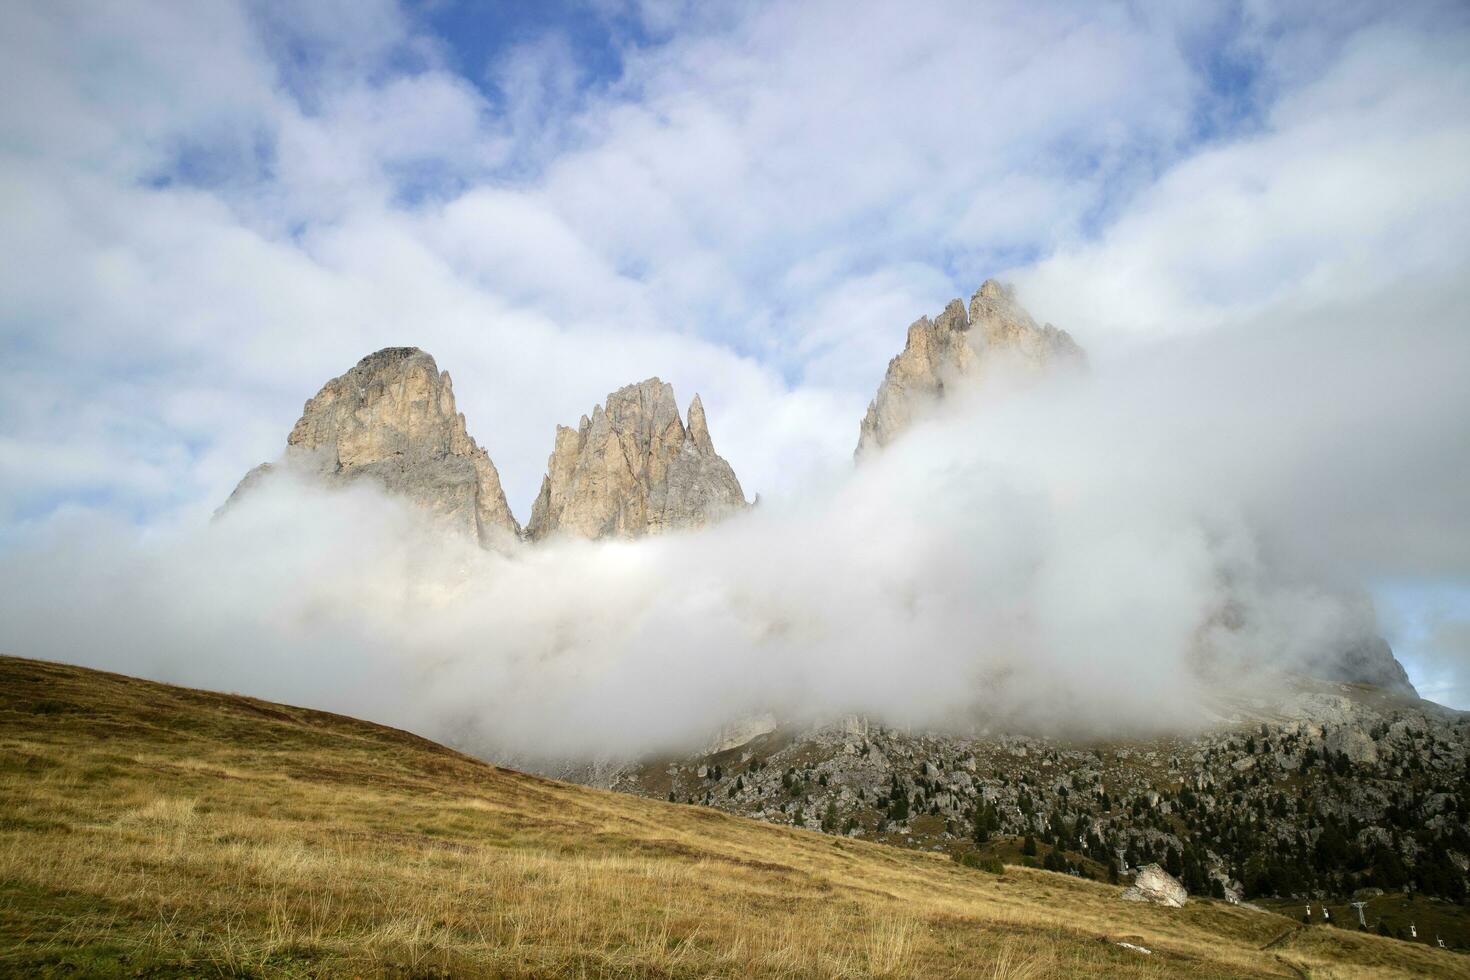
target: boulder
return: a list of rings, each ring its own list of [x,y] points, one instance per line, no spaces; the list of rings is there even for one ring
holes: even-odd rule
[[[1163,870],[1161,866],[1155,863],[1140,868],[1132,885],[1123,891],[1121,896],[1122,900],[1145,902],[1176,908],[1181,907],[1186,903],[1188,893],[1180,882]]]

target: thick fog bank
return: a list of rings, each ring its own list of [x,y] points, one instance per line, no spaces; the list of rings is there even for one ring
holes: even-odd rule
[[[362,485],[337,493],[281,478],[210,524],[144,534],[84,515],[51,522],[0,561],[0,650],[353,713],[483,752],[526,760],[624,754],[701,745],[723,722],[756,710],[799,722],[859,711],[901,726],[1019,725],[1091,732],[1134,732],[1198,725],[1207,690],[1266,669],[1330,670],[1330,657],[1378,628],[1360,583],[1385,575],[1470,575],[1470,526],[1463,489],[1470,484],[1470,399],[1464,380],[1470,345],[1455,311],[1395,304],[1303,321],[1287,332],[1269,325],[1106,357],[1085,374],[1025,386],[995,375],[947,400],[934,421],[915,429],[877,458],[704,531],[622,543],[551,542],[500,555],[440,536],[407,507]]]

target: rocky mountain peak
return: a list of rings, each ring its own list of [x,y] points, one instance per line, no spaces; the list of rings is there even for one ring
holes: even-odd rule
[[[1013,290],[994,279],[986,279],[976,293],[972,302],[976,299],[982,299],[994,300],[1004,298],[1013,298]]]
[[[527,530],[533,540],[561,532],[587,538],[632,537],[674,529],[700,526],[747,506],[740,485],[728,463],[715,452],[702,403],[697,394],[690,405],[688,428],[680,417],[671,386],[655,377],[614,391],[573,429],[559,426],[545,476]]]
[[[468,435],[464,416],[456,409],[450,374],[439,371],[432,356],[415,347],[392,347],[366,356],[347,372],[327,382],[305,406],[290,434],[282,464],[304,469],[335,483],[371,478],[392,492],[422,505],[439,520],[488,546],[515,540],[521,531],[508,507],[496,468],[485,451]],[[232,496],[232,501],[272,470],[270,463],[249,473]]]
[[[1049,324],[1038,325],[1016,299],[1012,289],[992,279],[984,282],[971,299],[968,310],[959,298],[952,300],[934,320],[922,316],[909,327],[905,349],[890,361],[885,377],[861,424],[858,457],[883,447],[916,422],[932,413],[950,385],[974,381],[987,366],[1003,359],[1026,370],[1041,371],[1059,362],[1081,363],[1086,359],[1081,349],[1067,333]]]
[[[1038,326],[1027,311],[1017,302],[1013,288],[988,279],[973,296],[969,308],[969,324],[980,334],[986,347],[1015,352],[1037,367],[1043,368],[1055,361],[1082,361],[1085,355],[1079,345],[1065,332],[1048,323]]]

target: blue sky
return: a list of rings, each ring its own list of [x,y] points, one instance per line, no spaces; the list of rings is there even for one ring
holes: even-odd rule
[[[778,497],[846,464],[863,410],[909,322],[996,275],[1015,282],[1030,309],[1077,335],[1100,369],[1201,338],[1340,321],[1347,339],[1366,310],[1418,310],[1392,325],[1410,352],[1461,342],[1470,220],[1469,13],[1463,4],[737,3],[607,0],[578,3],[220,2],[198,5],[17,3],[0,13],[0,187],[9,217],[0,263],[0,549],[77,518],[121,520],[144,534],[205,519],[248,467],[276,455],[305,398],[368,351],[397,342],[423,345],[452,373],[472,431],[499,464],[513,508],[525,519],[557,423],[570,423],[613,388],[656,373],[707,405],[716,440],[750,491]],[[1470,541],[1451,480],[1465,471],[1465,401],[1416,391],[1408,363],[1382,365],[1381,389],[1407,399],[1426,438],[1382,443],[1384,484],[1355,489],[1337,519],[1386,529],[1383,542],[1324,526],[1319,537],[1353,544],[1313,559],[1374,590],[1388,629],[1422,681],[1464,704]]]
[[[481,86],[492,98],[499,94],[491,79],[494,66],[519,45],[533,45],[550,37],[562,38],[574,51],[583,86],[604,87],[622,75],[622,52],[626,47],[653,44],[655,40],[640,18],[625,10],[601,9],[589,3],[567,2],[482,4],[461,2],[411,4],[409,9],[426,31],[442,38],[450,50],[448,61],[455,71]]]

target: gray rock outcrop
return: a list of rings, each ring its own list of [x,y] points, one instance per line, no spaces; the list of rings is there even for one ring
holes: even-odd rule
[[[671,385],[653,378],[615,391],[575,428],[558,426],[552,455],[526,531],[534,541],[562,533],[586,538],[635,537],[676,529],[702,526],[747,506],[739,483],[730,465],[714,451],[700,397],[696,394],[689,407],[687,428],[680,417]]]
[[[1139,869],[1132,886],[1124,890],[1120,897],[1124,900],[1146,902],[1176,908],[1182,907],[1187,901],[1187,891],[1181,883],[1156,863],[1147,865]]]
[[[386,348],[368,356],[344,374],[327,382],[307,404],[288,437],[285,458],[278,464],[267,464],[250,471],[229,498],[234,502],[278,466],[292,467],[336,484],[368,479],[424,508],[440,522],[488,547],[502,546],[520,538],[520,528],[508,506],[497,470],[487,454],[467,433],[464,416],[456,410],[450,375],[439,371],[433,357],[416,347]]]
[[[884,378],[862,421],[857,454],[859,458],[889,443],[911,425],[933,411],[949,387],[978,375],[985,366],[1004,359],[1025,370],[1041,371],[1056,363],[1084,363],[1084,352],[1066,332],[1048,324],[1039,326],[1016,301],[1012,289],[988,279],[972,297],[968,310],[959,299],[953,300],[935,320],[923,317],[909,327],[905,349],[890,361]]]

